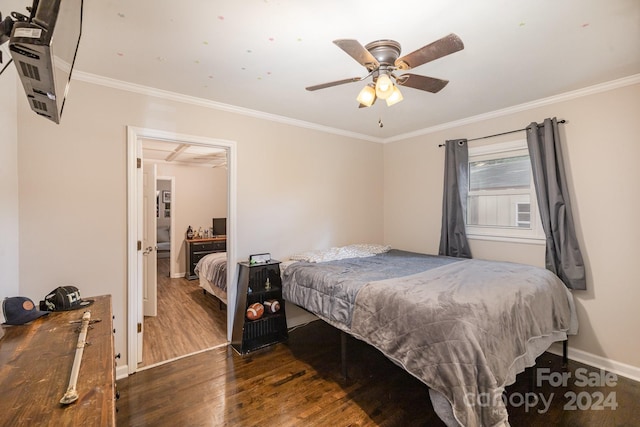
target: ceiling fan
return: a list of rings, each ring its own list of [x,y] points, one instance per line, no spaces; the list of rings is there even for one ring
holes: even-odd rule
[[[350,56],[367,69],[368,73],[365,77],[356,77],[305,87],[309,91],[313,91],[339,85],[363,80],[371,76],[373,81],[363,88],[357,98],[360,104],[360,108],[372,106],[377,98],[385,99],[389,107],[404,99],[397,86],[405,86],[433,93],[437,93],[448,84],[447,80],[409,73],[395,75],[396,71],[410,70],[426,63],[464,49],[463,41],[456,35],[452,33],[401,57],[401,44],[393,40],[378,40],[363,46],[355,39],[338,39],[333,42]]]

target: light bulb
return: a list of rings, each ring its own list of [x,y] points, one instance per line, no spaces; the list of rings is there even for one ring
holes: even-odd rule
[[[393,93],[394,85],[390,78],[387,74],[382,74],[378,76],[376,83],[376,93],[377,97],[382,99],[386,99]]]
[[[376,92],[372,86],[366,85],[360,92],[357,97],[357,101],[361,104],[367,107],[371,106],[375,100],[376,96]]]
[[[386,100],[387,106],[391,106],[403,100],[403,96],[397,86],[394,86],[393,92],[392,93]]]

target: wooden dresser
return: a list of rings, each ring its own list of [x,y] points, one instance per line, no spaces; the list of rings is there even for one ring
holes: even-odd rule
[[[186,239],[186,270],[187,268],[186,278],[190,280],[196,279],[198,278],[194,270],[196,265],[201,258],[211,253],[220,252],[226,252],[226,236],[217,236],[219,237],[191,239]]]
[[[115,368],[111,295],[84,298],[96,301],[85,309],[51,313],[26,325],[14,326],[2,326],[5,334],[0,341],[0,417],[2,425],[21,426],[115,426]],[[81,319],[84,311],[90,311],[92,320],[101,319],[98,323],[93,323],[87,334],[88,345],[84,348],[77,384],[79,396],[77,401],[66,406],[59,403],[68,386],[77,346],[79,323],[69,323]]]

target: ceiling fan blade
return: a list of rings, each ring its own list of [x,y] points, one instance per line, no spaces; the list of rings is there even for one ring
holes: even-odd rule
[[[449,81],[436,78],[408,73],[406,73],[396,78],[396,83],[401,86],[404,86],[426,91],[433,93],[437,93],[447,85]]]
[[[354,78],[350,78],[331,82],[316,85],[307,87],[305,89],[309,91],[313,91],[330,87],[348,83],[355,82],[362,80],[362,78],[360,77],[352,77]]]
[[[398,69],[405,70],[413,68],[463,49],[464,47],[462,40],[456,35],[452,33],[438,40],[431,43],[396,60],[395,65]]]
[[[334,43],[359,63],[364,66],[370,71],[378,67],[379,63],[375,57],[363,46],[356,40],[352,39],[339,39],[332,42]]]

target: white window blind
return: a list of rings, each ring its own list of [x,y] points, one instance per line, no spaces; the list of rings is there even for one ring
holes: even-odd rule
[[[529,156],[525,140],[469,148],[469,190],[467,204],[467,233],[469,238],[496,240],[535,242],[544,242],[544,235],[539,218]]]

